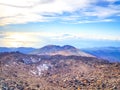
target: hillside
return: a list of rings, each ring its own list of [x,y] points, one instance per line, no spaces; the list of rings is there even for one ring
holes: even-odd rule
[[[87,53],[91,54],[99,58],[109,60],[111,62],[120,62],[120,47],[103,47],[99,48],[91,48],[83,49],[81,50]]]
[[[1,53],[0,56],[0,89],[3,90],[119,90],[120,88],[120,63],[110,63],[107,61],[93,57],[70,56],[54,55],[28,55],[17,52],[14,52],[10,53]]]

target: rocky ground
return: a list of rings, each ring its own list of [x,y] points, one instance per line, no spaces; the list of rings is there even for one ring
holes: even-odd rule
[[[120,63],[110,63],[107,61],[99,59],[93,57],[65,56],[58,55],[52,56],[46,56],[28,55],[22,54],[18,52],[13,52],[15,53],[1,53],[0,56],[0,90],[120,90]]]

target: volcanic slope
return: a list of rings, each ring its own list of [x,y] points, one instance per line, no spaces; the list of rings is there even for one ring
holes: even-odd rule
[[[94,57],[71,56],[53,55],[55,56],[43,55],[28,55],[17,52],[14,52],[10,53],[1,53],[0,56],[0,90],[119,90],[120,88],[120,63],[110,63],[107,61],[106,60],[98,59]]]

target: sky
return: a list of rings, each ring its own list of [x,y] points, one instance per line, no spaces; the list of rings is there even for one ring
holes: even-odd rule
[[[39,48],[45,45],[52,45],[50,44],[59,45],[72,45],[79,48],[100,47],[120,47],[120,0],[0,0],[0,47],[32,47]]]

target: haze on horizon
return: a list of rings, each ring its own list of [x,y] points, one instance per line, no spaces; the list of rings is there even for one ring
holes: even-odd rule
[[[108,46],[119,47],[120,45],[120,1],[118,0],[76,0],[78,1],[72,0],[20,0],[0,0],[0,13],[1,11],[0,18],[0,47],[36,47],[38,48],[48,44],[63,45],[72,45],[79,48],[98,47],[106,47]]]

